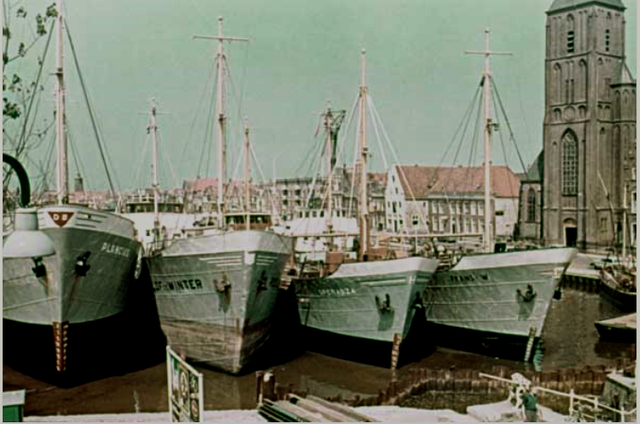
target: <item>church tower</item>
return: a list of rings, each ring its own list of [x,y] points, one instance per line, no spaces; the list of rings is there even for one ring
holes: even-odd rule
[[[542,225],[545,245],[572,245],[587,251],[603,250],[620,241],[625,198],[630,205],[630,195],[635,192],[635,165],[631,167],[630,153],[635,163],[635,83],[625,64],[625,7],[621,0],[554,0],[547,12],[545,76],[545,109],[543,135],[544,164]],[[629,105],[633,96],[633,112]]]

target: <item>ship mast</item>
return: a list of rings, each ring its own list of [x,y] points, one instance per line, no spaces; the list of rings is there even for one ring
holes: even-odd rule
[[[483,98],[484,102],[483,106],[484,120],[484,226],[483,243],[485,252],[491,252],[493,243],[492,238],[491,217],[492,219],[491,206],[492,187],[491,182],[491,171],[492,165],[491,154],[492,150],[491,139],[492,132],[496,124],[492,123],[491,96],[491,82],[490,59],[490,55],[512,55],[508,52],[492,52],[490,49],[490,31],[488,27],[485,31],[485,47],[484,51],[465,51],[466,54],[480,54],[484,55],[484,64],[482,84],[483,84]]]
[[[56,112],[56,125],[57,159],[56,182],[57,188],[57,200],[59,205],[68,204],[69,200],[68,170],[67,153],[67,144],[65,130],[64,126],[65,122],[65,92],[63,68],[63,13],[62,0],[57,0],[56,5],[57,13],[56,40],[57,38],[56,61],[56,68],[55,72],[56,78],[55,90]]]
[[[250,181],[251,177],[250,162],[250,149],[249,128],[248,123],[246,117],[245,120],[245,165],[244,173],[245,181],[245,200],[246,222],[246,231],[250,230]]]
[[[158,148],[157,135],[156,112],[156,108],[155,99],[151,99],[151,113],[149,129],[152,135],[152,139],[153,143],[152,148],[152,185],[154,193],[154,229],[159,229],[159,190],[158,167]]]
[[[218,124],[217,128],[218,146],[218,193],[217,197],[218,215],[218,225],[221,229],[224,225],[224,215],[225,205],[224,198],[226,175],[226,142],[225,138],[226,134],[225,128],[226,124],[226,119],[224,107],[224,63],[226,59],[224,55],[223,46],[223,41],[241,41],[248,42],[250,39],[244,38],[223,36],[222,25],[224,19],[220,16],[218,19],[218,36],[193,36],[197,39],[210,39],[218,41],[218,45],[216,58],[217,80],[216,114]]]
[[[328,109],[325,115],[326,152],[326,165],[328,194],[327,192],[328,203],[326,225],[326,230],[328,234],[333,234],[332,223],[333,206],[332,204],[333,190],[332,167],[332,158],[333,154],[332,143],[332,132],[331,128],[332,124],[331,102],[328,102]],[[331,253],[333,245],[333,240],[330,236],[327,251]]]
[[[368,150],[366,136],[366,103],[367,97],[366,74],[366,50],[363,49],[361,53],[362,61],[361,82],[359,98],[360,104],[360,112],[359,145],[360,149],[359,154],[360,155],[359,162],[360,179],[359,184],[359,203],[358,207],[359,213],[359,231],[360,235],[359,260],[363,260],[370,250],[368,204],[367,181],[367,162]]]

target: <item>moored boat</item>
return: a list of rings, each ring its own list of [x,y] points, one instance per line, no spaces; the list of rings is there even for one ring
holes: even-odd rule
[[[600,283],[599,292],[601,296],[618,308],[621,312],[629,312],[636,311],[637,305],[636,282],[634,274],[620,270],[614,278],[614,269],[610,267],[607,269],[600,269]]]
[[[40,344],[42,357],[48,371],[56,371],[61,375],[88,372],[83,367],[85,363],[75,352],[83,351],[83,355],[96,355],[113,344],[109,338],[90,339],[74,336],[78,334],[90,334],[92,329],[104,328],[125,310],[130,286],[139,275],[141,262],[141,245],[135,240],[133,222],[115,214],[69,203],[67,152],[67,143],[65,131],[64,80],[62,55],[63,13],[61,0],[56,5],[57,21],[56,108],[57,178],[58,204],[39,207],[37,213],[40,231],[46,234],[53,243],[55,254],[47,257],[23,258],[3,258],[3,320],[26,336],[29,326],[53,326],[53,338]],[[72,363],[68,358],[68,353],[79,361]],[[47,360],[55,355],[55,366]],[[38,328],[33,333],[41,334]]]
[[[636,341],[637,318],[636,313],[630,314],[605,320],[595,322],[595,326],[602,340],[626,343],[635,343]]]
[[[219,18],[219,32],[217,37],[202,37],[218,41],[217,60],[217,94],[215,118],[218,126],[218,211],[216,224],[186,229],[181,237],[170,240],[160,240],[159,248],[154,250],[147,259],[154,288],[156,302],[162,328],[172,349],[194,362],[235,374],[244,371],[270,337],[273,325],[274,310],[283,270],[290,254],[291,243],[289,237],[271,232],[271,215],[249,211],[249,202],[245,202],[245,210],[240,213],[225,212],[226,150],[226,119],[223,101],[224,79],[227,60],[222,48],[223,41],[248,41],[240,38],[222,36],[222,18]],[[248,128],[245,132],[248,142]]]
[[[462,257],[456,265],[449,270],[438,272],[435,279],[427,285],[426,303],[425,307],[428,333],[434,342],[439,346],[468,350],[495,356],[520,360],[531,360],[533,351],[539,344],[547,314],[562,275],[576,254],[576,250],[572,248],[559,248],[513,252],[482,254]]]
[[[563,274],[577,253],[576,248],[551,248],[534,250],[494,253],[494,238],[492,232],[492,212],[491,138],[494,127],[490,104],[492,93],[492,78],[489,68],[489,56],[493,54],[505,54],[489,51],[489,29],[485,33],[485,51],[471,52],[484,55],[485,63],[481,85],[483,90],[484,130],[484,212],[483,240],[484,254],[464,256],[452,267],[438,272],[435,279],[427,285],[425,310],[429,337],[435,345],[477,352],[499,357],[528,361],[533,359],[542,346],[540,342],[545,320],[556,289]]]
[[[330,268],[316,276],[295,278],[292,283],[297,296],[300,322],[306,335],[307,346],[312,350],[355,361],[396,366],[392,362],[392,346],[399,346],[408,339],[415,317],[424,321],[422,306],[422,294],[427,283],[432,277],[438,265],[438,260],[421,257],[408,257],[382,260],[371,247],[367,187],[367,177],[366,108],[369,101],[365,79],[365,51],[362,55],[362,79],[359,98],[359,116],[358,161],[357,166],[359,179],[358,260],[346,261],[344,252],[327,252],[327,263]],[[327,131],[327,145],[331,150],[331,133]],[[332,216],[330,211],[327,215],[330,229]],[[329,177],[332,169],[328,167]],[[330,182],[327,189],[332,190]],[[328,234],[330,240],[334,235]]]

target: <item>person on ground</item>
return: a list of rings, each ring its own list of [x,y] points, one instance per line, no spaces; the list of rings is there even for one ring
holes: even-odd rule
[[[527,389],[524,394],[522,400],[522,404],[524,409],[526,422],[538,422],[538,408],[537,391],[534,387],[533,389]]]

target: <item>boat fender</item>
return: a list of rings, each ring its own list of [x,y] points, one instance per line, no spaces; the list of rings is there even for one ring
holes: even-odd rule
[[[137,280],[140,276],[142,268],[143,253],[143,249],[141,246],[138,250],[136,261],[136,264],[134,272],[134,279]]]

